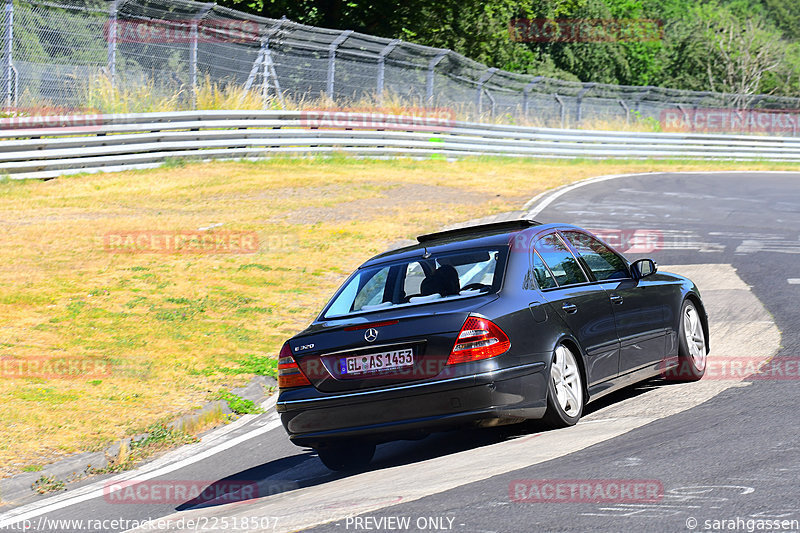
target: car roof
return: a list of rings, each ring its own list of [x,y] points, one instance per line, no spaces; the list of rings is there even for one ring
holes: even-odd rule
[[[531,235],[553,229],[576,228],[570,225],[555,223],[544,224],[526,219],[478,225],[450,230],[419,236],[416,244],[378,254],[362,264],[360,268],[370,267],[389,262],[405,260],[423,256],[426,252],[432,254],[441,254],[471,248],[486,248],[508,246],[511,242],[512,237],[520,233],[526,233]]]

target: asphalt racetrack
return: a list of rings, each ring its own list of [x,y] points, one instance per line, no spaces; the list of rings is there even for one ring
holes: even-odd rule
[[[349,475],[329,472],[312,451],[291,446],[273,411],[244,417],[207,435],[202,442],[174,451],[132,472],[89,479],[60,494],[20,502],[0,513],[0,531],[261,531],[457,531],[461,532],[568,531],[800,531],[800,408],[800,374],[797,364],[800,353],[800,173],[717,172],[644,174],[590,182],[546,194],[529,208],[538,221],[572,223],[625,238],[640,231],[655,237],[646,253],[628,253],[629,258],[653,257],[662,269],[688,275],[697,282],[711,316],[710,361],[771,360],[783,373],[769,377],[717,372],[692,385],[655,381],[622,391],[591,405],[578,426],[556,431],[543,431],[534,425],[442,433],[417,441],[382,444],[369,471]],[[191,481],[224,489],[216,500],[121,503],[109,495],[108,485]],[[566,493],[532,494],[531,487],[545,487],[546,481],[563,485],[584,482],[605,487],[659,487],[658,501],[649,501],[635,493],[594,503]],[[238,497],[225,490],[239,486]]]

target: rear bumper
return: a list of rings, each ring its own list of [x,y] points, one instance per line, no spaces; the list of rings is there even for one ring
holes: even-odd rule
[[[382,442],[411,437],[494,419],[519,417],[526,418],[540,418],[545,413],[547,388],[543,361],[470,375],[429,382],[401,385],[374,390],[330,394],[322,397],[286,399],[278,398],[277,409],[292,442],[300,446],[313,447],[339,439],[362,438]]]

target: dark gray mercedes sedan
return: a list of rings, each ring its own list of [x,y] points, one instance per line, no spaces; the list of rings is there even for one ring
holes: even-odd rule
[[[697,287],[686,277],[660,272],[650,258],[631,262],[593,234],[576,226],[520,220],[476,226],[421,236],[415,245],[378,255],[362,265],[347,280],[308,328],[287,341],[280,352],[278,410],[291,441],[315,449],[326,466],[339,471],[368,465],[379,442],[409,438],[467,425],[490,426],[539,419],[556,428],[576,424],[587,402],[634,383],[661,375],[689,381],[703,377],[709,345],[707,316]]]

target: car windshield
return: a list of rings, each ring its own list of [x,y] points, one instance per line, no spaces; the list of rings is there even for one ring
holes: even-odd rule
[[[421,258],[360,269],[351,276],[324,311],[324,319],[406,305],[416,305],[448,299],[469,297],[496,291],[500,286],[505,255],[496,249],[478,249]]]

